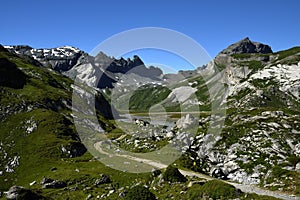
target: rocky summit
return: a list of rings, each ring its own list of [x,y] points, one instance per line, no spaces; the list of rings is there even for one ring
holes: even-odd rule
[[[49,49],[37,49],[27,46],[0,46],[0,199],[132,199],[133,197],[159,199],[300,199],[300,46],[274,53],[270,46],[246,38],[222,50],[213,60],[193,71],[181,71],[177,74],[165,75],[157,66],[147,67],[140,57],[126,58],[116,58],[101,52],[95,56],[91,56],[77,48],[67,46]],[[181,155],[174,161],[164,164],[165,159],[158,162],[164,146],[173,146],[180,150]],[[146,173],[130,173],[126,170],[116,170],[113,165],[132,166],[136,169],[145,164],[149,165],[150,171]],[[103,164],[96,159],[116,157],[114,164]],[[74,122],[79,123],[88,134],[80,135]],[[86,96],[95,96],[93,109],[86,107],[92,101]],[[102,153],[102,157],[92,156],[93,150]],[[151,159],[146,159],[140,155],[156,155]],[[95,121],[88,115],[95,111]],[[133,153],[127,157],[125,151]],[[72,107],[74,101],[80,103]],[[97,77],[101,79],[96,83]]]
[[[253,42],[247,37],[243,39],[234,44],[230,45],[229,47],[222,51],[221,52],[221,53],[226,54],[235,54],[252,53],[260,53],[264,54],[271,53],[273,52],[270,46],[261,43],[255,42]]]

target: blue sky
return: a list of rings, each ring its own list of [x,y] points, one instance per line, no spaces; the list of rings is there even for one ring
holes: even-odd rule
[[[183,33],[192,38],[205,48],[211,58],[229,45],[247,36],[254,41],[259,41],[271,45],[274,51],[285,49],[300,45],[300,1],[294,0],[253,0],[249,1],[233,0],[222,1],[212,0],[207,1],[187,0],[183,1],[175,0],[157,0],[145,1],[129,0],[125,1],[109,0],[89,0],[83,1],[59,0],[45,0],[41,1],[33,0],[23,1],[19,0],[1,1],[1,20],[0,43],[4,45],[26,44],[36,48],[47,48],[68,45],[75,46],[87,52],[91,52],[99,43],[113,35],[129,29],[143,27],[160,27],[172,29]],[[164,52],[144,51],[146,52],[137,52],[146,63],[162,63],[178,69],[188,68],[186,61]]]

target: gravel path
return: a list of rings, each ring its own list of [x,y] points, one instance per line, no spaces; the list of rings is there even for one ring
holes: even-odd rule
[[[237,188],[246,193],[254,193],[260,195],[265,195],[275,197],[280,199],[289,200],[300,200],[300,197],[298,197],[291,195],[274,191],[270,191],[262,188],[257,187],[253,185],[246,185],[227,181],[223,181],[226,183],[232,185]],[[156,168],[165,168],[168,166],[166,165],[155,161],[142,158],[135,157],[128,155],[116,154],[113,156],[117,156],[126,158],[133,161],[142,162],[147,164]],[[183,170],[179,170],[183,175],[193,177],[193,176],[204,179],[208,180],[212,180],[215,179],[211,177],[206,175],[191,171]],[[101,147],[101,142],[99,142],[93,145],[101,154],[104,154],[109,155],[109,153],[105,152]]]

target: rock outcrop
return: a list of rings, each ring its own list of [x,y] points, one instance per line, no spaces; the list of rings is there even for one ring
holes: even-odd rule
[[[53,189],[57,189],[66,187],[68,185],[65,182],[57,180],[55,180],[48,178],[44,178],[41,182],[43,190],[44,189],[50,188]]]

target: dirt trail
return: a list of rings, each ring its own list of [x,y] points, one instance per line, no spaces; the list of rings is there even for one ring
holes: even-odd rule
[[[232,185],[237,188],[246,193],[255,193],[259,195],[265,195],[287,200],[300,200],[300,197],[297,197],[283,193],[272,191],[257,187],[253,185],[246,185],[227,181],[223,181],[226,183]],[[117,156],[129,159],[134,161],[141,162],[145,163],[156,168],[165,168],[168,166],[162,163],[147,159],[130,156],[131,155],[114,154],[114,156]],[[193,176],[204,179],[209,180],[215,179],[206,175],[191,171],[183,170],[179,170],[183,175],[187,176],[194,177]],[[109,155],[109,153],[105,152],[101,147],[101,142],[99,142],[93,145],[101,154]]]

